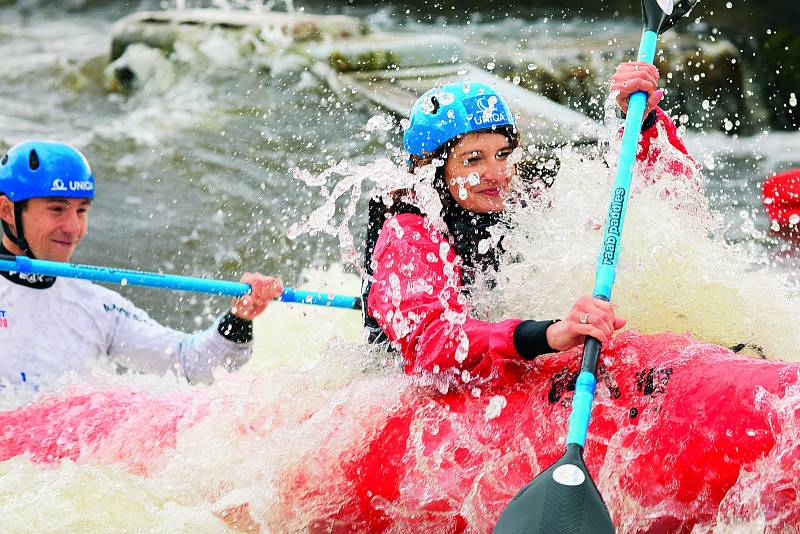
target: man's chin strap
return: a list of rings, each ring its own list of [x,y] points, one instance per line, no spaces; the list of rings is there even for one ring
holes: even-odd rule
[[[35,255],[32,252],[29,245],[24,237],[22,222],[22,213],[24,206],[19,202],[15,202],[14,206],[15,222],[19,237],[15,236],[10,226],[6,221],[2,221],[2,226],[4,234],[28,257],[32,259],[36,259]]]

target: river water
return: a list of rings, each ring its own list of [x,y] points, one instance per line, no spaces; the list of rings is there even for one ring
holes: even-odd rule
[[[364,192],[375,186],[369,163],[394,153],[400,137],[395,130],[370,127],[384,112],[364,99],[340,97],[289,58],[210,53],[199,62],[142,59],[149,75],[134,93],[110,92],[106,72],[111,22],[131,11],[156,4],[81,7],[73,10],[20,3],[0,10],[0,150],[26,138],[62,139],[82,148],[91,162],[99,185],[88,234],[74,261],[180,274],[233,278],[245,269],[273,273],[289,284],[357,292],[357,280],[337,272],[318,273],[305,280],[309,268],[354,273],[357,268],[343,263],[338,240],[331,236],[302,234],[290,240],[288,230],[322,204],[318,189],[295,178],[295,168],[315,174],[343,161]],[[335,393],[363,373],[364,350],[356,347],[358,317],[329,315],[312,331],[306,313],[275,311],[273,323],[259,326],[265,337],[249,370],[209,388],[191,388],[147,377],[130,377],[138,389],[172,395],[171,411],[194,391],[191,410],[211,410],[210,423],[182,434],[177,455],[170,460],[143,452],[133,467],[109,460],[102,466],[66,463],[51,472],[17,459],[1,464],[6,511],[17,510],[15,531],[103,530],[103,518],[118,531],[219,531],[224,528],[213,513],[248,500],[267,517],[278,501],[264,492],[270,469],[254,466],[249,454],[254,436],[236,432],[236,423],[251,425],[269,418],[273,406],[288,406],[290,420],[315,409],[336,406]],[[702,197],[684,191],[684,205],[666,205],[661,195],[644,191],[633,205],[625,239],[627,268],[616,294],[633,326],[644,331],[690,331],[701,340],[730,346],[740,341],[757,345],[770,355],[795,360],[799,334],[793,320],[800,306],[795,285],[800,256],[794,246],[770,235],[760,199],[760,184],[768,174],[800,165],[798,132],[765,132],[744,138],[688,129],[685,136],[689,150],[704,165]],[[503,303],[486,294],[480,304],[489,316],[495,304],[507,314],[552,316],[562,315],[572,297],[590,288],[598,237],[591,229],[593,221],[602,220],[608,188],[605,166],[567,151],[562,154],[563,169],[551,193],[555,201],[549,217],[532,220],[529,213],[514,214],[521,226],[550,240],[518,240],[518,251],[530,261],[509,266]],[[201,328],[225,307],[224,299],[131,288],[119,288],[160,321],[183,330]],[[343,403],[368,410],[374,397],[396,400],[407,385],[379,374],[356,393],[350,388]],[[355,11],[379,28],[440,32],[442,20],[410,20],[391,16],[393,9]],[[511,43],[518,38],[519,24],[477,21],[445,24],[447,30],[468,39],[484,32]],[[92,379],[68,379],[69,392],[102,390],[110,379],[102,374]],[[307,434],[288,439],[266,463],[280,465]],[[349,227],[358,243],[366,220],[363,197]],[[225,469],[214,463],[219,451],[229,452],[235,468]],[[281,345],[286,331],[298,332],[298,338],[293,349]],[[321,389],[299,405],[294,392]],[[99,498],[105,491],[118,510],[105,510]],[[349,334],[324,350],[330,333]],[[136,494],[140,506],[127,506],[124,493]],[[34,495],[40,487],[49,487],[52,499]],[[270,390],[271,372],[285,383]],[[54,515],[63,519],[37,523],[33,518]],[[555,277],[565,282],[543,294]],[[21,405],[21,399],[3,399],[6,406]],[[122,394],[111,403],[134,403]],[[573,216],[581,208],[586,215],[576,224]],[[320,422],[317,432],[333,431]],[[201,484],[193,471],[205,472]],[[274,371],[294,362],[292,370]],[[84,491],[86,500],[72,498]]]

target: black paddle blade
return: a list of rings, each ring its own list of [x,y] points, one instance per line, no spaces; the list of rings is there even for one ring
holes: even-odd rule
[[[608,511],[596,486],[590,476],[583,460],[581,447],[576,444],[569,444],[565,453],[558,461],[541,473],[528,484],[514,497],[500,517],[493,531],[494,534],[613,534],[615,530]]]
[[[661,24],[659,31],[660,34],[665,32],[677,23],[682,18],[688,16],[699,0],[678,0],[674,5],[672,14],[667,16]]]

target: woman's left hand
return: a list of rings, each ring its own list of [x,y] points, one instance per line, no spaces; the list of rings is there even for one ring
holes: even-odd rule
[[[593,298],[589,295],[584,295],[578,299],[564,319],[549,326],[546,332],[547,341],[549,346],[556,351],[568,350],[584,342],[585,336],[591,336],[606,345],[615,331],[625,326],[626,321],[615,315],[614,305],[606,301]]]
[[[263,312],[271,301],[280,296],[283,289],[282,283],[277,278],[265,276],[259,273],[246,273],[242,276],[240,281],[248,284],[252,287],[250,294],[234,299],[232,303],[232,314],[240,318],[247,320],[252,320]]]
[[[627,113],[629,97],[635,92],[642,91],[648,94],[645,117],[656,107],[663,97],[663,91],[658,89],[659,73],[656,67],[648,62],[628,62],[620,64],[611,79],[611,91],[619,91],[616,101],[618,106],[622,109],[623,113]]]

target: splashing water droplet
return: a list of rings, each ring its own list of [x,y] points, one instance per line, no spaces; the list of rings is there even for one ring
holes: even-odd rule
[[[491,397],[491,398],[486,408],[485,415],[486,422],[499,417],[502,411],[507,405],[507,400],[504,396],[500,395],[495,395]]]
[[[462,332],[462,334],[460,337],[460,341],[455,353],[454,357],[456,361],[460,364],[467,358],[469,350],[469,339],[466,334]]]
[[[387,115],[382,114],[371,117],[366,124],[365,129],[370,132],[377,131],[381,130],[386,131],[390,130],[393,126],[392,120]]]
[[[445,242],[441,242],[439,246],[439,256],[442,261],[447,261],[447,256],[450,250],[449,244]]]
[[[436,93],[436,97],[439,101],[440,105],[444,106],[451,105],[455,100],[455,95],[448,91],[442,91]]]
[[[796,214],[792,214],[789,218],[789,221],[788,219],[790,225],[795,226],[800,222],[800,215]]]

